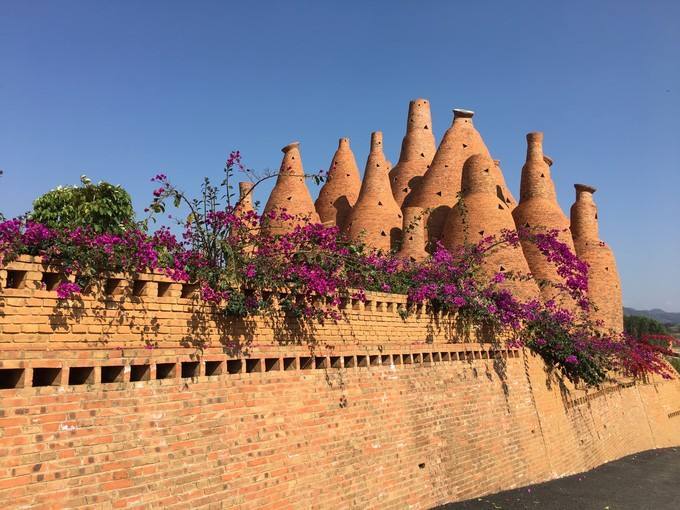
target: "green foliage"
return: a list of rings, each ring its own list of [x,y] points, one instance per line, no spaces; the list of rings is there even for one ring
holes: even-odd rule
[[[30,218],[50,228],[66,228],[89,227],[98,233],[121,233],[126,227],[134,222],[134,213],[130,196],[122,187],[103,182],[94,185],[87,177],[81,176],[81,186],[73,186],[59,187],[46,193],[34,201]]]
[[[626,315],[624,318],[624,331],[628,334],[639,338],[651,334],[664,334],[668,333],[667,329],[663,324],[656,320],[647,317]]]
[[[671,356],[667,356],[666,358],[676,371],[680,374],[680,357]]]

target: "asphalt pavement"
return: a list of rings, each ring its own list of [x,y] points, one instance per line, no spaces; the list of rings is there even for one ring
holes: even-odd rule
[[[638,453],[603,465],[584,473],[478,498],[437,507],[438,510],[572,510],[576,509],[591,510],[680,510],[680,448],[667,448]]]

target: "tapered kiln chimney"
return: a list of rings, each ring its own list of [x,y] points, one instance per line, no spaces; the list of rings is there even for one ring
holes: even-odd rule
[[[500,160],[494,160],[494,169],[493,173],[496,184],[496,189],[498,197],[512,210],[516,207],[517,203],[514,197],[510,191],[505,181],[500,164]]]
[[[415,261],[421,261],[429,256],[425,249],[425,240],[424,213],[423,209],[416,207],[405,207],[403,210],[403,222],[401,247],[397,254],[398,257],[408,259]]]
[[[488,155],[478,154],[470,157],[463,166],[461,200],[450,210],[442,235],[443,245],[451,251],[467,244],[475,244],[487,236],[500,236],[503,230],[513,231],[515,227],[510,207],[497,193],[497,183],[493,170],[496,164]],[[531,272],[521,248],[504,245],[494,251],[489,252],[485,259],[483,268],[489,279],[499,273],[506,273],[509,278],[501,285],[510,290],[522,300],[534,299],[539,296],[539,290],[534,280],[513,280],[511,275],[526,277]]]
[[[431,243],[439,239],[450,208],[457,202],[457,195],[461,188],[462,170],[465,161],[469,156],[479,153],[489,155],[488,151],[480,135],[472,124],[473,111],[454,109],[453,123],[444,136],[429,168],[423,177],[418,187],[406,199],[403,205],[420,207],[429,211],[426,219],[427,239]]]
[[[404,202],[404,206],[415,206],[423,208],[429,211],[426,219],[427,239],[430,244],[439,239],[449,211],[458,200],[457,196],[461,188],[462,172],[463,166],[468,157],[474,154],[482,154],[489,157],[489,152],[481,136],[473,126],[472,119],[474,112],[467,110],[453,109],[454,116],[452,125],[447,131],[441,141],[430,167],[422,178],[418,187],[411,192]],[[493,169],[495,176],[500,175],[500,170]],[[505,190],[505,182],[496,184],[500,184]],[[506,189],[505,195],[510,196]]]
[[[591,318],[602,322],[604,330],[612,329],[618,332],[623,332],[623,309],[621,285],[613,252],[607,245],[600,240],[598,230],[598,214],[597,207],[593,199],[595,188],[581,184],[575,184],[576,194],[576,200],[571,209],[571,229],[577,256],[589,264],[588,285],[588,296],[594,308],[591,312]]]
[[[392,192],[396,202],[401,207],[406,197],[418,183],[427,170],[436,152],[436,144],[432,126],[430,104],[427,99],[415,99],[410,102],[407,123],[407,130],[402,142],[400,157],[398,163],[390,172],[390,180]]]
[[[555,229],[560,231],[559,239],[566,244],[574,251],[573,242],[569,233],[569,222],[558,204],[554,186],[550,172],[550,167],[544,158],[542,145],[543,139],[543,133],[537,132],[527,133],[527,154],[526,161],[522,169],[520,195],[520,202],[512,213],[517,228],[532,228]],[[563,283],[562,278],[558,275],[554,264],[548,261],[545,257],[531,241],[523,240],[522,247],[527,261],[532,272],[537,279],[549,282]],[[556,298],[559,293],[552,285],[541,285],[541,294],[545,300]],[[560,298],[559,303],[569,308],[573,308],[575,304],[572,299]]]
[[[254,210],[253,199],[253,194],[252,192],[254,184],[251,182],[247,181],[245,182],[239,182],[239,201],[236,207],[236,212],[239,214],[244,214]]]
[[[264,209],[264,214],[285,212],[300,218],[308,217],[310,222],[319,222],[319,218],[316,212],[308,189],[305,183],[304,171],[299,150],[299,142],[293,142],[282,149],[284,155],[277,180]],[[265,219],[263,230],[268,233],[281,234],[292,230],[297,225],[305,222],[301,219],[289,220],[282,220],[276,217],[270,220]]]
[[[389,166],[383,151],[383,140],[381,132],[373,132],[371,138],[371,147],[358,199],[349,216],[346,229],[350,237],[355,240],[363,240],[368,246],[386,251],[392,249],[400,239],[402,223],[402,217],[401,210],[392,196],[389,179]]]
[[[234,210],[235,215],[239,217],[243,220],[243,226],[255,235],[260,228],[260,222],[258,218],[255,214],[250,214],[255,211],[253,201],[253,190],[254,184],[251,182],[239,182],[239,200]],[[254,246],[245,244],[244,249],[247,253],[252,253]]]
[[[358,197],[361,185],[361,180],[355,158],[350,146],[349,138],[340,138],[338,148],[333,157],[326,181],[320,191],[314,207],[323,223],[331,222],[341,229],[345,227],[348,216]]]

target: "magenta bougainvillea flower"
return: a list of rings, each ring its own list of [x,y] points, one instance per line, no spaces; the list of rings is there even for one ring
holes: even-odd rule
[[[478,243],[450,252],[437,243],[429,259],[416,263],[349,241],[337,228],[309,222],[283,211],[269,211],[265,218],[251,210],[239,210],[238,202],[219,205],[221,197],[230,197],[229,178],[234,169],[247,171],[237,150],[228,157],[223,191],[205,181],[201,199],[190,200],[160,172],[151,180],[161,185],[155,189],[149,211],[155,215],[165,213],[167,201],[189,210],[179,225],[179,237],[164,226],[149,234],[144,223],[128,226],[120,233],[98,233],[85,228],[51,229],[23,217],[0,222],[0,264],[6,264],[20,254],[38,255],[75,282],[65,280],[56,287],[58,299],[69,300],[110,273],[160,272],[179,282],[196,284],[198,298],[226,314],[246,315],[265,312],[275,305],[290,314],[310,320],[342,320],[341,305],[347,299],[366,300],[366,291],[373,290],[406,294],[411,305],[428,304],[435,310],[450,313],[470,324],[486,325],[513,347],[528,347],[572,380],[599,385],[612,370],[640,378],[652,372],[669,378],[668,366],[664,360],[665,347],[615,333],[605,333],[588,319],[588,267],[558,238],[559,231],[506,231],[483,239]],[[516,247],[525,238],[531,239],[563,279],[555,286],[579,305],[578,311],[561,308],[555,301],[520,300],[507,289],[508,279],[529,279],[531,275],[497,273],[489,278],[482,269],[484,260],[492,251],[507,246]],[[297,226],[280,235],[266,234],[262,226],[273,219],[292,222]]]

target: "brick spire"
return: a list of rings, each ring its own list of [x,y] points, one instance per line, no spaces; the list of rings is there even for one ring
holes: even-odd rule
[[[402,142],[400,157],[398,163],[390,172],[390,180],[392,192],[396,202],[401,207],[406,197],[418,183],[429,167],[436,151],[436,144],[433,131],[429,101],[421,98],[412,100],[409,105],[406,134]]]
[[[569,221],[558,204],[554,184],[551,178],[550,167],[543,154],[543,133],[539,132],[527,133],[527,152],[526,161],[522,169],[521,179],[520,202],[512,213],[517,228],[529,227],[533,228],[556,229],[560,231],[559,240],[565,243],[574,251],[574,246],[569,230]],[[531,271],[537,279],[562,283],[562,279],[557,273],[554,264],[548,261],[533,243],[525,240],[521,244]],[[541,294],[545,300],[555,298],[558,293],[552,285],[546,285],[541,288]],[[562,304],[570,309],[574,305],[573,300],[565,298]]]
[[[424,213],[423,209],[416,207],[407,207],[403,209],[403,218],[402,241],[401,247],[397,255],[399,257],[416,261],[421,261],[429,256],[425,249],[425,240]]]
[[[479,153],[489,155],[488,149],[472,123],[473,111],[455,109],[452,125],[446,132],[429,168],[423,177],[419,185],[405,200],[404,205],[420,207],[424,209],[430,209],[426,222],[428,241],[433,242],[439,239],[450,208],[457,202],[457,195],[460,190],[463,165],[469,156]]]
[[[338,148],[333,157],[326,181],[320,191],[314,207],[323,223],[331,222],[342,229],[344,228],[349,214],[358,197],[361,184],[361,180],[355,158],[350,146],[349,138],[340,138]]]
[[[510,208],[507,202],[498,196],[496,180],[494,173],[495,163],[488,155],[478,154],[470,157],[464,164],[462,176],[462,202],[458,202],[450,211],[442,235],[442,240],[446,249],[453,250],[466,244],[475,244],[487,236],[499,236],[503,230],[514,230],[515,226]],[[484,271],[490,279],[497,273],[512,272],[516,274],[526,275],[530,272],[528,264],[520,247],[504,246],[497,250],[490,252],[484,261]],[[531,280],[520,281],[508,280],[503,285],[523,300],[539,297],[539,291],[535,282]]]
[[[612,329],[618,332],[623,331],[623,308],[621,284],[614,255],[611,249],[600,240],[598,230],[598,214],[597,207],[593,199],[595,188],[581,184],[575,184],[576,194],[576,200],[571,209],[571,229],[577,256],[589,264],[589,283],[588,295],[594,308],[591,312],[591,318],[598,321],[602,321],[603,329]]]
[[[493,160],[494,164],[494,168],[492,171],[497,188],[496,188],[498,197],[507,204],[508,207],[512,210],[517,204],[516,200],[508,188],[504,178],[500,164],[500,160]]]
[[[236,212],[242,214],[247,212],[254,211],[253,196],[252,190],[254,185],[252,182],[247,181],[243,182],[239,182],[239,201],[236,208]]]
[[[270,195],[264,210],[265,215],[270,212],[279,212],[283,210],[291,215],[308,217],[310,222],[319,222],[319,218],[316,212],[308,189],[305,183],[304,171],[299,148],[299,142],[293,142],[282,149],[284,155],[276,183]],[[292,230],[296,224],[302,223],[300,220],[284,221],[277,219],[266,222],[263,230],[269,233],[280,234]]]
[[[400,209],[392,195],[388,175],[390,168],[383,151],[382,132],[374,132],[371,136],[371,147],[358,199],[348,218],[347,231],[350,237],[355,240],[363,240],[368,246],[385,251],[392,249],[400,239],[402,223],[402,215]]]

